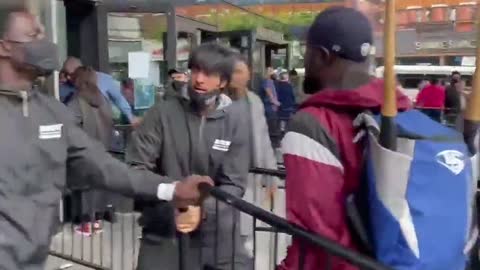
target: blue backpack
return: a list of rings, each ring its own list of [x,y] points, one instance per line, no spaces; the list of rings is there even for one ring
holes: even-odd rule
[[[366,225],[373,254],[379,262],[399,270],[464,270],[471,250],[478,236],[474,211],[474,194],[476,190],[477,164],[473,162],[461,134],[436,122],[417,110],[411,110],[397,114],[395,121],[397,128],[397,148],[395,152],[382,147],[378,141],[380,116],[363,113],[355,121],[355,125],[367,127],[361,131],[367,135],[365,151],[365,177],[366,189],[363,193],[366,204]]]

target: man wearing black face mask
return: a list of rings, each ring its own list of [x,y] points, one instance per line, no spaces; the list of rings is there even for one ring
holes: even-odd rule
[[[40,76],[51,73],[58,65],[56,45],[44,39],[42,28],[34,16],[26,12],[15,12],[1,19],[6,19],[5,23],[0,23],[0,27],[5,26],[5,31],[0,38],[0,122],[3,126],[0,130],[0,237],[0,269],[18,270],[23,269],[39,270],[44,269],[51,237],[56,230],[58,205],[66,186],[73,187],[104,189],[128,196],[138,196],[158,201],[163,200],[172,201],[180,207],[193,204],[200,204],[203,196],[197,187],[201,183],[214,184],[208,177],[191,176],[186,180],[173,184],[170,178],[158,176],[150,172],[131,169],[106,153],[102,145],[91,140],[82,130],[75,126],[73,115],[59,102],[38,92],[33,86],[33,82]]]
[[[187,72],[181,69],[177,68],[169,70],[168,74],[170,79],[166,88],[165,93],[163,97],[166,99],[171,97],[175,97],[179,95],[182,96],[187,96],[188,94],[188,76]]]
[[[127,161],[135,166],[177,179],[181,179],[190,174],[211,176],[218,187],[237,196],[243,196],[249,168],[248,121],[241,108],[222,93],[223,89],[229,82],[233,72],[234,60],[232,51],[217,44],[205,44],[195,49],[191,54],[189,61],[191,72],[191,79],[187,86],[187,95],[177,95],[163,100],[152,107],[146,114],[142,125],[132,133],[131,143],[127,148]],[[233,228],[232,220],[239,215],[232,208],[220,203],[216,214],[215,200],[211,199],[206,201],[202,208],[205,217],[197,231],[192,234],[189,257],[190,265],[186,269],[202,269],[207,264],[217,269],[230,269],[232,265],[232,249],[236,251],[235,262],[235,270],[249,269],[245,263],[246,253],[240,239],[239,226]],[[179,261],[178,246],[176,242],[176,231],[184,232],[178,221],[193,216],[201,219],[197,209],[191,208],[177,216],[177,221],[175,225],[175,210],[168,202],[144,205],[141,222],[143,226],[143,234],[138,261],[138,270],[158,269],[159,265],[164,270],[177,270]],[[216,239],[216,216],[218,216],[218,238]],[[218,264],[214,266],[216,253],[218,257]],[[232,241],[232,233],[236,237],[236,241]]]

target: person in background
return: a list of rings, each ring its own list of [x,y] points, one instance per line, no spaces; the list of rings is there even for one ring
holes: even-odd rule
[[[140,120],[134,116],[131,107],[121,92],[120,83],[114,79],[111,75],[97,71],[97,77],[98,81],[97,84],[99,89],[106,98],[119,109],[122,114],[126,116],[130,123],[134,126],[139,124]],[[61,71],[67,80],[67,82],[60,85],[60,100],[67,105],[74,92],[74,84],[72,76],[73,72],[78,68],[82,66],[82,63],[80,59],[73,57],[68,57],[64,63]]]
[[[424,89],[424,88],[430,84],[429,80],[427,79],[422,79],[418,85],[418,88],[419,92]]]
[[[281,104],[280,104],[274,82],[274,77],[275,75],[273,67],[268,67],[266,71],[266,75],[262,84],[260,95],[264,104],[265,112],[269,129],[269,133],[274,147],[278,147],[279,142],[277,136],[279,136],[278,110]]]
[[[110,148],[112,137],[113,128],[112,109],[109,103],[98,88],[97,83],[97,75],[93,68],[81,66],[72,75],[76,91],[67,106],[71,109],[75,117],[76,123],[82,129],[93,139],[102,143],[106,149]],[[98,190],[78,192],[74,192],[73,199],[79,202],[73,205],[80,206],[79,216],[81,225],[75,228],[76,232],[89,237],[92,233],[98,233],[102,231],[100,220],[104,215],[105,208],[109,203],[107,192]]]
[[[133,132],[126,153],[126,161],[139,169],[150,170],[176,180],[187,174],[210,175],[215,181],[217,187],[238,197],[243,196],[250,166],[249,132],[247,119],[241,112],[238,105],[222,92],[231,79],[233,68],[233,51],[218,44],[203,44],[193,50],[188,61],[191,72],[191,79],[187,86],[187,96],[180,95],[172,96],[157,103],[146,113],[143,123]],[[233,266],[237,270],[251,269],[247,266],[247,256],[238,226],[233,225],[239,217],[238,211],[222,203],[216,204],[215,199],[206,201],[202,208],[205,218],[202,219],[199,208],[190,207],[181,212],[166,203],[144,204],[141,220],[143,233],[138,260],[138,270],[148,270],[152,269],[175,270],[179,269],[179,254],[176,232],[183,233],[184,221],[193,220],[198,226],[190,227],[191,236],[190,240],[191,246],[186,269],[203,269],[208,265],[214,269],[229,269]],[[231,258],[234,251],[236,258]],[[219,261],[215,261],[216,253]]]
[[[461,78],[461,74],[457,71],[453,71],[450,80],[450,84],[446,87],[445,92],[445,118],[448,124],[455,125],[457,121],[457,117],[458,117],[462,110],[461,102],[464,89],[464,84]]]
[[[437,78],[433,77],[430,80],[430,84],[425,87],[421,90],[417,96],[416,101],[416,107],[431,118],[436,121],[441,122],[442,113],[444,108],[445,102],[445,89],[440,85],[440,81]]]
[[[298,71],[297,73],[296,69],[291,69],[293,70],[290,70],[288,74],[290,79],[293,81],[291,82],[298,80]]]
[[[319,234],[350,249],[359,249],[359,245],[352,234],[346,211],[346,202],[349,195],[358,191],[363,170],[363,144],[353,142],[358,130],[353,125],[354,119],[363,111],[380,112],[383,102],[383,80],[372,78],[369,72],[370,68],[368,59],[373,42],[373,32],[368,17],[355,9],[343,7],[329,7],[318,15],[309,29],[306,40],[305,71],[304,89],[306,93],[313,94],[300,108],[287,125],[287,132],[282,142],[286,172],[286,190],[287,220],[313,233]],[[302,240],[294,238],[286,259],[279,265],[279,270],[299,270],[299,259],[304,258],[304,270],[315,270],[329,268],[335,270],[353,270],[358,268],[335,256],[331,257],[322,249],[302,244]],[[397,89],[397,107],[401,110],[408,109],[410,102],[408,98]]]
[[[178,81],[187,82],[188,80],[188,75],[187,71],[177,68],[173,68],[175,69],[171,69],[168,71],[168,75],[171,81]]]
[[[249,142],[251,154],[250,159],[251,167],[271,169],[277,169],[277,160],[269,138],[268,127],[265,117],[263,104],[260,98],[253,92],[248,89],[249,82],[251,77],[247,59],[239,53],[235,53],[235,61],[232,79],[227,88],[227,93],[232,100],[240,106],[244,115],[248,115],[249,131],[250,131]],[[264,176],[257,174],[249,174],[244,199],[261,207],[266,200],[272,201],[277,190],[277,185],[278,179],[274,177]],[[253,227],[252,218],[247,215],[241,215],[241,227],[242,237],[247,238],[246,244],[249,251],[253,253]],[[262,187],[266,187],[266,192],[262,192]]]
[[[133,79],[128,78],[121,81],[121,90],[122,94],[125,98],[133,111],[134,111],[134,103],[135,99],[134,94],[134,83]]]
[[[275,81],[275,86],[280,104],[281,104],[278,111],[278,115],[280,124],[280,131],[284,131],[286,123],[294,113],[296,109],[296,104],[294,90],[289,80],[289,76],[287,72],[283,72],[279,74],[279,80]]]
[[[169,77],[169,81],[164,94],[164,98],[167,99],[171,97],[175,97],[179,95],[182,96],[188,96],[187,90],[188,91],[187,87],[189,79],[188,73],[187,71],[182,69],[177,68],[175,69],[171,69],[168,73]]]
[[[65,74],[61,72],[59,74],[59,81],[60,85],[67,83],[68,81]],[[66,97],[64,96],[60,96],[61,101],[63,102],[63,101]],[[62,95],[62,93],[59,94]]]
[[[295,99],[297,103],[303,101],[302,97],[303,95],[303,91],[302,93],[300,78],[297,71],[294,69],[293,69],[288,72],[288,73],[290,81],[294,90]]]
[[[151,172],[132,169],[107,153],[102,144],[92,139],[81,129],[75,125],[75,120],[68,108],[53,98],[38,92],[33,83],[37,78],[50,75],[58,66],[58,45],[46,40],[43,28],[35,16],[25,11],[17,11],[0,17],[0,27],[3,31],[0,35],[0,121],[2,125],[0,132],[0,154],[2,155],[0,165],[1,184],[0,201],[0,243],[0,269],[44,269],[52,237],[59,230],[58,212],[62,194],[68,187],[76,187],[101,189],[154,201],[170,201],[178,207],[202,204],[206,195],[199,188],[200,184],[214,185],[210,177],[190,176],[187,180],[176,182],[172,179],[157,175]]]

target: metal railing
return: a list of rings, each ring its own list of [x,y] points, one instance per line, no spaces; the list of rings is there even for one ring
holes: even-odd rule
[[[200,261],[193,263],[206,265],[206,269],[273,269],[282,259],[282,254],[286,253],[286,241],[279,243],[283,236],[291,236],[305,244],[304,248],[313,248],[323,251],[329,255],[325,265],[318,266],[314,269],[333,269],[330,258],[336,257],[362,269],[378,270],[389,269],[366,256],[348,249],[324,237],[307,231],[290,223],[285,219],[272,213],[275,207],[273,201],[264,209],[229,193],[219,188],[211,188],[208,193],[215,199],[215,213],[219,213],[219,209],[228,209],[231,220],[230,236],[225,236],[224,232],[220,238],[218,214],[213,215],[216,226],[214,232],[213,260]],[[66,261],[93,269],[110,270],[131,270],[136,269],[138,256],[142,237],[141,227],[137,224],[139,213],[119,213],[114,206],[108,205],[98,213],[99,209],[87,211],[89,219],[83,220],[73,217],[64,221],[59,232],[54,238],[50,254]],[[190,249],[184,247],[189,245],[191,236],[178,234],[179,248],[178,252],[179,270],[189,270],[194,269],[191,260]],[[251,228],[253,240],[253,246],[246,250],[245,238],[239,237],[240,212],[252,219]],[[255,168],[250,173],[284,178],[286,171]],[[246,255],[244,267],[240,264],[239,249],[244,249]],[[81,225],[90,226],[91,234],[82,233]],[[305,269],[303,265],[305,257],[300,256],[298,269]],[[92,226],[97,223],[101,225],[102,232],[98,231]],[[231,246],[227,257],[222,249]],[[78,201],[70,205],[71,209],[78,208]],[[75,190],[82,192],[90,192],[87,190]]]
[[[285,219],[228,193],[219,188],[215,188],[205,187],[216,200],[229,205],[236,210],[251,216],[256,224],[258,220],[264,222],[272,227],[266,228],[254,227],[255,233],[259,231],[264,231],[288,234],[297,239],[301,240],[305,249],[307,246],[321,249],[327,253],[327,259],[324,266],[316,265],[314,269],[322,269],[329,270],[333,269],[331,262],[332,257],[340,258],[353,265],[366,270],[385,270],[390,269],[371,258],[346,248],[331,240],[316,234],[307,231],[295,225],[290,223]],[[299,259],[297,269],[305,269],[305,253],[301,253]],[[232,269],[235,269],[235,265],[232,263]],[[189,256],[184,254],[183,259]]]
[[[137,222],[139,214],[132,212],[123,212],[119,211],[112,205],[108,204],[103,207],[97,205],[94,209],[84,209],[82,201],[86,199],[95,200],[94,195],[102,196],[102,194],[95,194],[90,190],[83,188],[77,188],[66,194],[62,205],[68,207],[62,207],[60,228],[52,241],[49,254],[64,261],[83,266],[91,269],[106,270],[120,269],[124,270],[136,268],[136,259],[138,255],[140,233],[141,229]],[[86,198],[80,199],[83,195]],[[62,269],[67,268],[63,265]],[[110,194],[103,194],[107,196]]]

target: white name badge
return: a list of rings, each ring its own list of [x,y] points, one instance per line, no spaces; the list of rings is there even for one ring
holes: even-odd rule
[[[227,152],[228,151],[231,144],[231,142],[229,141],[222,140],[216,139],[213,145],[212,149],[216,150],[221,151]]]
[[[62,137],[62,130],[63,124],[56,124],[52,125],[43,125],[39,126],[39,139],[44,140],[54,139],[58,139]]]

